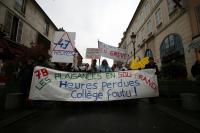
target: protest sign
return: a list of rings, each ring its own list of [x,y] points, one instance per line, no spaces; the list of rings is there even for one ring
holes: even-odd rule
[[[141,98],[150,97],[155,97],[159,95],[157,79],[154,69],[135,70],[115,72],[97,73],[72,72],[67,72],[59,71],[43,67],[35,67],[33,75],[32,81],[29,98],[33,100],[42,100],[65,101],[105,101],[120,100]]]
[[[58,31],[60,32],[56,32],[55,31],[54,42],[51,47],[52,51],[52,57],[51,62],[58,62],[69,63],[73,63],[75,46],[75,32],[62,32]]]
[[[127,57],[126,50],[124,49],[119,48],[105,44],[105,43],[98,41],[98,47],[100,51],[101,56],[106,57],[112,59],[116,61],[126,62],[127,61]]]
[[[86,58],[89,59],[100,59],[101,55],[100,56],[99,49],[97,48],[87,48],[86,51]]]

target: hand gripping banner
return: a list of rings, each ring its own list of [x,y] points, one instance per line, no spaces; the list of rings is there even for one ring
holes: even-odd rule
[[[115,72],[97,73],[72,72],[67,72],[59,71],[43,67],[36,66],[34,70],[32,81],[29,98],[33,100],[40,100],[63,101],[74,101],[78,102],[85,101],[110,101],[117,100],[134,99],[139,98],[154,97],[159,96],[157,77],[154,69],[135,70]]]

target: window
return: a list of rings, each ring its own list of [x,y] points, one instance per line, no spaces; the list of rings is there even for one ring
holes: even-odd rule
[[[3,72],[3,61],[4,60],[0,59],[0,76]]]
[[[11,31],[12,22],[13,18],[13,14],[11,14],[8,10],[6,13],[5,24],[4,22],[5,26],[4,29],[5,33],[9,36]]]
[[[19,20],[18,25],[18,29],[16,37],[16,42],[20,43],[21,41],[22,29],[23,25],[22,21]]]
[[[184,53],[183,50],[184,52],[182,44],[182,40],[180,36],[176,34],[170,34],[172,35],[168,35],[163,41],[161,45],[160,51],[161,55],[161,59],[162,58],[169,56],[173,55],[174,53],[178,54],[177,53],[181,55]]]
[[[12,14],[8,11],[7,10],[5,21],[5,26],[4,30],[9,38],[12,40],[18,42],[19,44],[21,40],[22,28],[23,24],[21,20],[17,17]]]
[[[173,11],[174,11],[176,3],[175,5],[175,2],[172,0],[167,0],[168,4],[168,10],[170,15]]]
[[[155,14],[156,22],[157,27],[161,25],[162,24],[161,15],[161,11],[162,10],[158,9]]]
[[[149,49],[147,49],[145,53],[145,57],[153,57],[153,54],[151,50]]]
[[[145,41],[145,35],[144,28],[142,28],[141,31],[141,37],[142,41]]]
[[[144,21],[144,15],[143,11],[141,11],[140,16],[140,24],[142,25]]]
[[[200,33],[200,5],[198,5],[195,9],[196,16],[197,18],[198,30]]]
[[[167,0],[168,4],[168,8],[169,14],[172,14],[175,10],[177,8],[184,8],[185,4],[185,0]]]
[[[156,4],[161,0],[153,0],[155,1],[155,5]]]
[[[146,16],[148,16],[150,12],[150,5],[148,1],[145,3],[145,10]]]
[[[148,36],[151,32],[152,34],[152,23],[150,19],[147,23],[147,28]]]
[[[16,0],[15,3],[15,9],[20,12],[24,13],[25,11],[25,0]]]
[[[48,36],[49,30],[49,23],[46,19],[45,21],[45,25],[44,29],[45,27],[44,31],[45,29],[44,34]]]
[[[175,48],[175,43],[177,42],[175,42],[178,38],[173,35],[171,35],[170,34],[169,39],[170,48],[173,49]]]

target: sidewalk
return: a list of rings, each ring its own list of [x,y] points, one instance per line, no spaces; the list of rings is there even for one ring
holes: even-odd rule
[[[37,105],[35,102],[35,105],[24,107],[19,108],[19,109],[3,111],[0,110],[0,128],[7,126],[16,122],[36,113],[42,110],[45,110],[50,109],[55,107],[55,104],[51,102],[41,102],[43,103],[39,102],[39,104],[37,101]]]
[[[188,124],[194,128],[200,130],[200,111],[195,111],[187,110],[183,108],[181,102],[179,98],[171,98],[159,97],[155,99],[156,103],[151,105],[155,106],[158,110],[159,110],[166,113],[166,114]],[[23,109],[19,110],[15,110],[0,112],[0,128],[7,126],[16,122],[37,112],[37,109]],[[148,99],[144,99],[141,101],[145,102],[148,102]]]
[[[199,130],[200,130],[200,110],[196,111],[191,110],[187,110],[183,108],[180,98],[169,98],[163,97],[160,97],[156,98],[154,106],[160,110],[160,111],[164,112],[173,117],[182,121]],[[148,101],[146,98],[145,101]]]
[[[34,114],[32,113],[36,113],[36,109],[18,109],[18,110],[2,111],[0,111],[0,128],[7,126],[16,122],[28,116]]]

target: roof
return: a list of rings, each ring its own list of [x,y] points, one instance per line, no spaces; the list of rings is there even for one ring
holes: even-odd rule
[[[127,31],[129,30],[137,15],[140,10],[140,9],[143,4],[145,0],[140,0],[140,2],[131,20],[126,30],[123,35],[123,37],[121,41],[122,42],[123,42],[126,35],[127,35]],[[120,44],[120,46],[121,46],[121,45]]]
[[[40,11],[41,9],[41,11],[50,22],[56,29],[57,30],[59,29],[57,27],[49,17],[41,7],[36,1],[37,0],[33,0],[33,2],[39,9]],[[31,1],[32,1],[32,0],[31,0]]]

